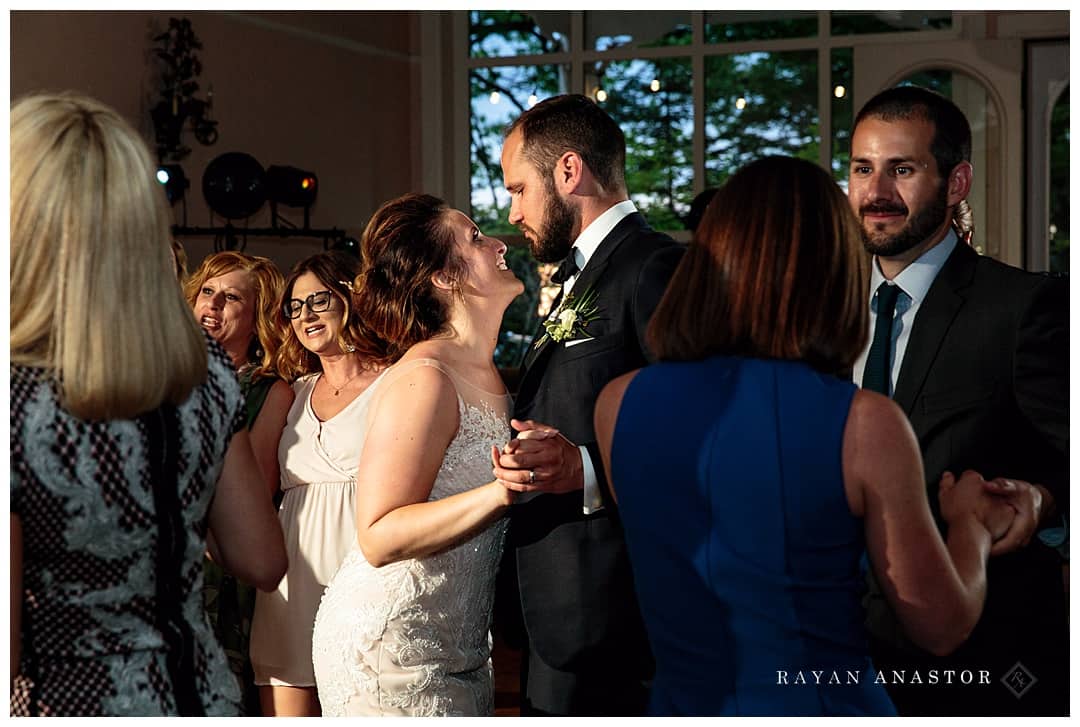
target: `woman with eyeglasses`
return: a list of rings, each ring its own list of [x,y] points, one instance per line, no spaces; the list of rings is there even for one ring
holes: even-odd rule
[[[370,392],[382,369],[365,361],[356,351],[356,315],[351,305],[351,286],[360,269],[360,261],[347,253],[331,251],[311,256],[295,265],[286,280],[280,314],[290,328],[277,356],[278,373],[293,382],[294,399],[278,447],[281,489],[285,492],[279,511],[291,567],[275,592],[258,594],[252,628],[251,656],[264,716],[318,716],[320,711],[312,665],[312,629],[323,591],[355,540],[355,480],[362,440],[357,436],[366,415]]]
[[[244,401],[245,423],[259,467],[260,479],[271,498],[278,494],[278,443],[293,396],[292,388],[275,373],[274,360],[287,328],[278,311],[284,278],[277,266],[267,258],[234,251],[221,251],[208,256],[184,283],[185,295],[200,326],[223,347],[237,373]],[[255,589],[227,572],[208,558],[204,564],[204,601],[208,618],[224,648],[242,691],[242,711],[245,716],[259,716],[260,701],[248,655],[251,623],[255,600]]]

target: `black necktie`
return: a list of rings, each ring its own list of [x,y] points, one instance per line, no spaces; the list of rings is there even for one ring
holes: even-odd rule
[[[877,307],[876,320],[873,338],[866,362],[862,383],[862,388],[889,395],[890,375],[890,365],[893,321],[896,302],[901,289],[884,281],[877,290]]]
[[[576,261],[575,248],[571,248],[570,252],[566,256],[552,275],[551,280],[553,284],[561,285],[568,279],[579,271]]]

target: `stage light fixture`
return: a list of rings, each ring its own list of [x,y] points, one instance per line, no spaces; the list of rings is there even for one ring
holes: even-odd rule
[[[205,170],[202,181],[203,194],[209,207],[217,214],[228,219],[239,219],[249,217],[259,210],[267,199],[266,174],[261,164],[251,155],[240,152],[228,152],[213,159]]]
[[[355,237],[344,237],[338,239],[331,245],[330,249],[344,252],[354,256],[358,259],[361,259],[360,243]]]
[[[288,166],[269,166],[266,172],[267,195],[271,202],[293,207],[309,208],[316,200],[318,189],[318,181],[315,173]]]
[[[156,179],[164,188],[168,202],[172,204],[184,197],[186,190],[190,187],[190,183],[180,165],[176,164],[159,165],[156,174]]]

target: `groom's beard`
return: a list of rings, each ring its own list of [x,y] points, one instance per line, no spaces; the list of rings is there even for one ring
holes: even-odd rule
[[[580,211],[572,205],[561,199],[554,189],[549,189],[542,224],[539,231],[533,231],[530,249],[535,259],[542,263],[552,263],[561,261],[569,252],[572,246],[575,230],[580,228]]]

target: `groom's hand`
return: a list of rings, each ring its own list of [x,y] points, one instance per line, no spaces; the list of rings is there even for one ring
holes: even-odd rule
[[[510,424],[519,434],[503,448],[493,472],[494,476],[505,486],[515,491],[530,492],[563,493],[582,489],[584,481],[580,450],[554,428],[531,420],[523,421],[513,419]]]

